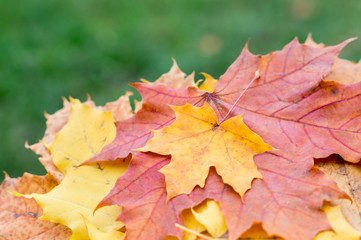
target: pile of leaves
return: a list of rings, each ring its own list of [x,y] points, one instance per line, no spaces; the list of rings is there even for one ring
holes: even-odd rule
[[[281,50],[264,56],[251,54],[246,45],[239,57],[218,80],[204,73],[205,80],[195,83],[194,74],[187,76],[174,64],[170,71],[154,82],[143,81],[131,84],[142,94],[142,102],[136,102],[134,111],[129,102],[129,92],[114,102],[98,107],[89,99],[83,103],[76,99],[64,100],[64,108],[51,115],[46,114],[47,127],[43,140],[28,147],[41,156],[40,160],[48,172],[47,176],[37,176],[26,173],[20,178],[6,177],[0,188],[0,239],[126,239],[130,240],[169,239],[285,239],[290,240],[361,239],[361,166],[359,162],[361,155],[361,63],[357,64],[338,58],[339,51],[353,39],[331,47],[316,43],[309,37],[303,45],[295,39]]]

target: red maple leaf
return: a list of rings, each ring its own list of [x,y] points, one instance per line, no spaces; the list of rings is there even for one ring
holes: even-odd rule
[[[125,223],[127,230],[127,239],[131,240],[150,239],[150,238],[162,240],[169,235],[176,236],[181,239],[182,235],[182,231],[175,227],[176,222],[182,224],[181,211],[186,208],[189,208],[191,203],[186,195],[181,195],[166,202],[167,195],[164,175],[157,171],[170,162],[170,156],[164,156],[151,153],[135,153],[126,173],[119,178],[111,191],[101,202],[97,208],[108,205],[117,205],[122,206],[122,212],[118,219]]]
[[[361,157],[361,151],[356,150],[361,143],[361,124],[358,103],[360,97],[359,93],[361,88],[359,83],[347,85],[323,81],[324,76],[328,73],[342,48],[353,39],[348,40],[336,46],[322,48],[301,44],[295,39],[281,50],[269,54],[265,56],[258,56],[251,54],[246,46],[238,58],[220,79],[213,93],[208,93],[192,87],[185,89],[171,89],[165,86],[139,83],[133,84],[143,96],[145,102],[159,102],[176,105],[182,105],[187,102],[199,107],[207,100],[221,119],[226,115],[236,101],[241,91],[244,90],[254,76],[255,72],[259,71],[261,77],[254,82],[238,102],[230,116],[245,113],[245,123],[268,143],[274,147],[289,152],[320,158],[336,152],[348,161],[357,162]]]
[[[310,158],[287,156],[277,151],[272,152],[268,152],[255,156],[255,162],[263,177],[262,179],[256,179],[253,183],[250,190],[246,193],[243,199],[244,205],[238,206],[238,211],[234,212],[232,216],[236,220],[229,226],[231,239],[235,239],[254,224],[260,222],[269,235],[277,235],[289,240],[313,239],[318,232],[332,229],[328,222],[326,215],[320,209],[325,201],[330,201],[341,198],[348,198],[346,194],[338,189],[337,185],[318,169],[313,167],[313,160]]]

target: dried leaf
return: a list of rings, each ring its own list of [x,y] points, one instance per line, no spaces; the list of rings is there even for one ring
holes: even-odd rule
[[[56,240],[65,240],[70,239],[71,233],[70,229],[63,225],[41,220],[39,220],[39,217],[43,212],[34,199],[28,199],[11,194],[10,191],[20,192],[24,194],[35,193],[45,193],[49,191],[57,185],[57,180],[49,174],[45,176],[37,176],[26,173],[20,178],[10,178],[6,173],[5,178],[0,187],[0,239],[13,240],[20,239],[43,240],[53,239]]]
[[[336,182],[339,188],[346,192],[349,196],[353,202],[347,201],[343,201],[341,207],[343,213],[348,221],[352,224],[354,228],[361,232],[361,171],[361,163],[354,164],[346,162],[338,155],[332,155],[327,158],[323,159],[317,159],[315,162],[316,166],[325,173],[328,177]]]
[[[186,78],[186,74],[181,71],[178,66],[174,58],[173,61],[173,65],[170,70],[169,72],[164,74],[153,83],[142,80],[145,82],[149,84],[151,84],[158,85],[158,84],[167,86],[175,89],[186,88],[190,86],[195,86],[194,79],[194,73],[193,73],[187,77]]]
[[[325,230],[331,230],[331,226],[328,222],[325,214],[319,210],[322,206],[324,201],[332,201],[343,197],[347,197],[342,191],[338,189],[336,184],[316,168],[312,168],[313,164],[312,159],[304,158],[288,157],[277,152],[268,152],[256,156],[255,159],[256,164],[264,179],[256,179],[253,183],[250,191],[247,192],[243,198],[244,206],[238,206],[238,211],[234,211],[237,220],[234,223],[243,223],[237,227],[232,224],[226,226],[230,229],[236,229],[234,232],[230,232],[230,239],[234,239],[246,230],[250,228],[254,223],[261,223],[268,235],[273,235],[280,236],[286,239],[293,240],[313,239],[318,232]]]

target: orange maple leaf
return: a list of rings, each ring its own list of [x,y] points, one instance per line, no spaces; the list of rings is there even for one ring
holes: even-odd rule
[[[219,125],[215,113],[206,102],[203,107],[198,108],[188,104],[181,107],[172,107],[176,115],[176,121],[170,126],[154,132],[154,138],[148,141],[145,147],[137,150],[144,151],[149,151],[164,155],[171,154],[172,158],[171,163],[160,170],[165,176],[167,184],[168,199],[183,193],[190,193],[196,185],[203,187],[209,171],[210,166],[214,166],[225,182],[232,186],[242,196],[246,190],[250,188],[251,181],[255,178],[262,178],[253,161],[253,156],[273,148],[265,144],[261,138],[246,127],[242,121],[242,116],[235,117],[224,122]]]

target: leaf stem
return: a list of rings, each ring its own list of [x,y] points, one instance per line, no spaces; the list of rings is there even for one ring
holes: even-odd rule
[[[259,71],[260,70],[257,70],[254,77],[247,86],[241,93],[240,95],[232,106],[228,113],[225,116],[219,123],[219,125],[223,123],[228,117],[235,107],[236,105],[244,94],[254,81],[260,78]]]
[[[175,226],[183,230],[191,233],[194,234],[199,237],[207,240],[214,240],[214,239],[203,234],[197,232],[191,229],[185,227],[179,224],[175,224]]]

